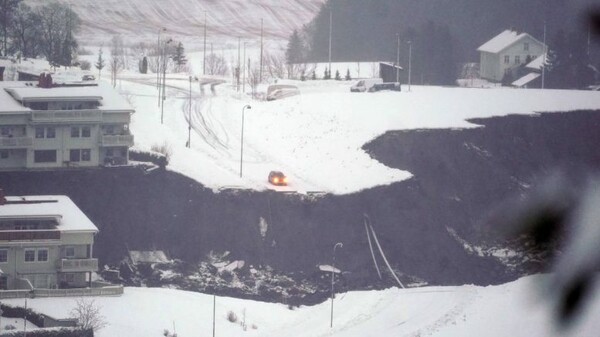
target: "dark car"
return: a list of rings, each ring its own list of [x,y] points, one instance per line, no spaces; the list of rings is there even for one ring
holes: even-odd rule
[[[287,178],[282,172],[278,171],[271,171],[269,174],[268,180],[270,184],[281,186],[286,186],[288,182]]]
[[[384,83],[374,84],[369,90],[369,92],[374,92],[387,90],[396,91],[401,91],[401,87],[400,83],[396,82],[386,82],[388,83]]]

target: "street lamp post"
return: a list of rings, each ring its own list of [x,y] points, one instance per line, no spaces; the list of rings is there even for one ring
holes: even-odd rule
[[[160,74],[161,56],[162,52],[161,49],[160,36],[161,32],[166,31],[166,27],[163,27],[158,30],[157,52],[158,56],[157,57],[157,67],[156,71],[157,75],[156,85],[158,90],[159,90],[158,99],[158,106],[160,106],[160,95],[161,97],[160,90]]]
[[[162,88],[162,92],[161,113],[161,124],[165,123],[164,122],[164,102],[166,98],[166,68],[167,64],[166,59],[167,59],[166,54],[166,48],[167,44],[171,43],[173,39],[170,39],[164,43],[163,51],[164,49],[164,51],[162,59],[163,59],[163,65]]]
[[[330,328],[332,328],[333,324],[333,314],[334,294],[334,281],[335,261],[335,251],[338,246],[341,248],[344,247],[342,243],[339,242],[334,245],[333,250],[332,262],[331,277],[331,311],[330,324]]]
[[[187,147],[190,148],[191,146],[191,129],[192,109],[192,76],[189,76],[189,109],[188,128],[188,136]]]
[[[204,11],[204,39],[203,58],[203,75],[206,75],[206,46],[207,28],[207,11]]]
[[[242,119],[241,138],[241,146],[240,165],[240,178],[242,178],[243,160],[243,151],[244,123],[244,112],[246,108],[251,109],[251,106],[249,105],[245,105],[242,109]]]
[[[399,75],[400,51],[400,34],[397,34],[397,54],[396,73],[396,82],[399,82]]]

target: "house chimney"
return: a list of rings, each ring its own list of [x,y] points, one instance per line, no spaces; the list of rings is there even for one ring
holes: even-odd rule
[[[0,66],[0,81],[4,81],[3,76],[5,68],[4,66]]]
[[[5,195],[3,189],[0,188],[0,205],[5,205],[7,201],[5,197]]]

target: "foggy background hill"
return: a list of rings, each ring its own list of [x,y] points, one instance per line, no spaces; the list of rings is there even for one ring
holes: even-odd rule
[[[260,20],[264,19],[264,29],[266,38],[285,39],[295,29],[300,28],[302,24],[310,21],[318,11],[324,0],[259,0],[255,1],[235,0],[220,1],[206,0],[93,0],[58,0],[59,3],[69,4],[82,20],[80,36],[82,45],[96,44],[108,39],[114,34],[120,34],[127,40],[143,41],[151,38],[154,42],[159,29],[164,26],[169,33],[183,40],[195,38],[199,40],[203,37],[204,18],[205,10],[207,15],[207,29],[211,40],[217,37],[260,37]],[[47,3],[47,0],[25,0],[24,2],[33,7]]]
[[[306,44],[305,57],[308,62],[328,60],[329,40],[329,14],[333,12],[332,47],[332,60],[337,61],[396,61],[398,33],[402,42],[400,49],[400,64],[406,66],[408,62],[408,40],[413,42],[413,70],[417,70],[414,80],[418,83],[452,84],[456,77],[458,63],[479,62],[478,47],[504,30],[513,28],[530,34],[542,41],[545,22],[547,26],[547,44],[551,47],[559,31],[563,31],[571,44],[587,45],[589,28],[585,18],[586,9],[598,3],[592,0],[529,0],[525,1],[519,0],[375,0],[371,1],[351,0],[327,0],[318,15],[305,27],[304,34]],[[597,42],[591,41],[592,57],[597,61],[599,46]]]

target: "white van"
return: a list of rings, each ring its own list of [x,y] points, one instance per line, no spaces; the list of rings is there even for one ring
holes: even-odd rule
[[[366,92],[370,90],[375,84],[380,84],[384,81],[380,78],[372,78],[370,79],[366,79],[360,80],[353,85],[350,89],[351,92]]]

